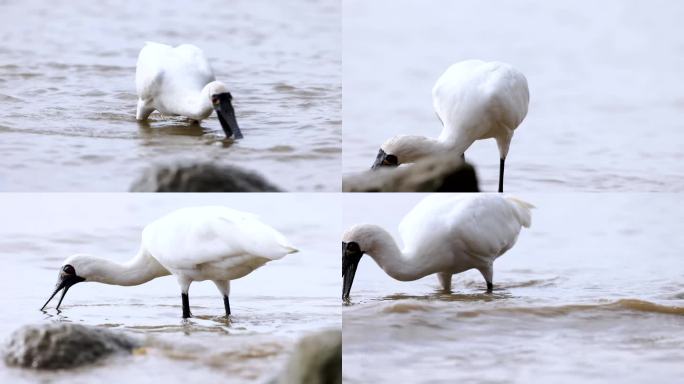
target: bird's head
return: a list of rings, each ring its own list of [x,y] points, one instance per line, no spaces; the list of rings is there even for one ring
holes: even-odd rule
[[[241,139],[243,136],[236,120],[234,109],[232,105],[233,98],[224,83],[217,81],[213,81],[205,86],[205,91],[208,96],[217,115],[220,123],[227,137],[232,137],[236,139]]]
[[[412,163],[423,157],[434,154],[435,147],[434,140],[422,136],[408,135],[399,135],[385,141],[382,145],[371,168],[374,170],[383,167],[395,167],[405,163]]]
[[[58,309],[70,287],[78,283],[85,281],[96,281],[97,274],[94,265],[94,259],[88,256],[79,254],[68,257],[63,263],[59,270],[57,282],[53,293],[40,310],[43,310],[53,298],[61,289],[63,291],[56,309]]]
[[[372,255],[375,254],[376,248],[382,244],[379,244],[378,233],[385,233],[381,228],[375,225],[367,224],[353,226],[344,233],[342,239],[342,270],[343,284],[342,299],[348,301],[356,270],[363,255],[367,253]]]

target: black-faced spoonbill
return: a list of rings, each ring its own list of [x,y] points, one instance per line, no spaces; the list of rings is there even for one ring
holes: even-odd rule
[[[406,215],[399,225],[399,231],[405,247],[401,250],[390,234],[384,229],[376,225],[367,224],[355,225],[343,234],[342,249],[343,299],[348,299],[358,264],[363,254],[368,254],[392,278],[402,281],[411,281],[436,273],[444,289],[450,291],[452,275],[474,268],[480,271],[486,282],[488,291],[493,291],[493,261],[515,245],[520,229],[531,225],[531,205],[518,199],[494,194],[465,195],[453,194],[437,194],[425,198]]]
[[[191,317],[188,294],[189,286],[194,281],[212,280],[223,296],[226,316],[230,315],[229,294],[231,280],[241,278],[269,261],[280,259],[286,255],[297,251],[281,233],[260,221],[255,215],[223,207],[194,207],[177,210],[147,225],[143,230],[141,245],[137,255],[126,263],[121,264],[92,256],[79,254],[68,257],[61,266],[56,288],[41,310],[46,306],[59,291],[64,289],[56,309],[58,309],[68,289],[75,284],[82,282],[97,282],[114,285],[129,286],[142,284],[155,278],[172,274],[177,278],[181,291],[183,318]]]
[[[205,119],[215,110],[221,125],[227,137],[239,139],[243,137],[236,120],[232,102],[232,96],[224,83],[216,80],[212,69],[202,50],[194,45],[186,44],[175,47],[157,43],[148,42],[140,51],[136,69],[136,88],[139,99],[137,105],[136,120],[146,120],[155,109],[166,115],[181,115],[197,121]]]
[[[443,125],[442,133],[436,139],[422,136],[408,135],[395,136],[382,144],[372,169],[384,166],[397,166],[404,163],[412,163],[425,156],[446,152],[452,152],[464,156],[466,150],[477,140],[492,138],[496,140],[500,155],[499,192],[503,192],[504,165],[514,131],[527,115],[529,100],[529,92],[526,78],[523,74],[508,64],[497,62],[486,62],[478,60],[469,60],[453,64],[437,81],[432,92],[434,108]]]

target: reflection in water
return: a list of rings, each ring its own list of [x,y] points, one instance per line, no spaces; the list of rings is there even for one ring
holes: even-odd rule
[[[211,0],[198,4],[149,1],[142,13],[136,3],[74,1],[50,7],[36,0],[4,4],[0,20],[11,33],[3,35],[0,101],[0,150],[5,160],[0,171],[0,191],[124,191],[147,164],[173,162],[187,157],[200,161],[219,160],[259,172],[281,189],[293,191],[339,191],[341,118],[340,1],[329,0],[277,2],[236,0],[226,7],[220,0]],[[246,138],[229,145],[221,141],[225,138],[215,113],[199,125],[180,118],[153,114],[148,124],[136,122],[135,67],[138,53],[146,41],[156,41],[173,45],[191,42],[204,50],[218,79],[226,83],[231,90],[237,119]],[[282,145],[291,146],[292,153],[284,154],[270,149]],[[196,21],[202,19],[202,28],[197,28]]]
[[[330,217],[340,217],[339,196],[332,194],[56,194],[9,194],[0,199],[0,210],[6,220],[0,220],[0,255],[6,274],[0,281],[0,308],[0,340],[25,323],[68,322],[111,328],[134,334],[144,340],[144,348],[136,350],[133,357],[116,357],[90,368],[53,373],[47,379],[40,373],[0,368],[0,383],[30,383],[43,380],[58,383],[89,382],[96,380],[137,383],[149,381],[149,372],[155,372],[155,378],[169,382],[219,382],[227,380],[238,383],[262,382],[278,372],[296,343],[302,336],[327,328],[341,328],[340,308],[336,301],[338,286],[336,278],[340,263],[335,259],[321,256],[332,254],[336,249],[339,223],[330,224]],[[201,205],[222,205],[258,214],[262,220],[281,231],[301,252],[273,262],[231,283],[231,318],[225,319],[222,298],[212,282],[194,282],[190,289],[193,318],[182,320],[180,291],[176,280],[170,276],[158,278],[138,286],[124,287],[84,282],[73,286],[58,312],[54,308],[54,303],[43,311],[38,310],[54,287],[55,273],[67,255],[85,253],[120,262],[128,260],[138,250],[141,231],[145,224],[177,208]]]
[[[682,280],[684,246],[678,233],[684,211],[678,194],[529,194],[521,197],[538,207],[532,212],[532,228],[521,234],[515,247],[495,261],[494,292],[488,294],[479,272],[472,270],[454,276],[451,293],[443,292],[435,275],[411,282],[393,281],[372,260],[359,265],[350,302],[343,306],[344,372],[348,383],[412,381],[439,382],[596,382],[615,381],[637,383],[656,379],[667,383],[684,373],[680,362],[684,357],[684,287]],[[393,194],[389,196],[344,196],[345,227],[362,222],[379,224],[396,235],[398,222],[423,196],[419,194]]]
[[[181,120],[179,119],[157,125],[149,120],[143,121],[137,121],[140,131],[143,136],[168,135],[202,136],[210,133],[213,131],[203,128],[198,121]]]

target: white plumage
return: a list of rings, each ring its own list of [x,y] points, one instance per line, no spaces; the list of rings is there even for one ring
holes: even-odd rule
[[[223,274],[230,280],[244,276],[230,269],[241,265],[239,257],[248,255],[253,259],[265,262],[280,259],[294,249],[282,234],[260,221],[256,215],[220,206],[210,206],[179,209],[147,225],[142,234],[142,247],[164,266],[172,272],[195,269],[199,265],[227,261],[231,262],[230,267],[216,273]],[[198,276],[197,280],[208,280],[203,276]]]
[[[497,62],[486,62],[479,60],[468,60],[451,65],[437,81],[432,92],[434,109],[443,125],[441,133],[437,139],[420,136],[399,135],[388,140],[381,146],[381,154],[373,167],[414,162],[424,156],[446,152],[462,155],[477,140],[493,138],[497,141],[500,155],[500,170],[499,191],[503,192],[503,167],[514,131],[527,115],[529,100],[529,92],[526,78],[523,74],[508,64]],[[388,155],[394,156],[394,161],[386,161]]]
[[[497,62],[486,62],[478,60],[469,60],[452,65],[437,81],[432,92],[434,109],[443,124],[443,129],[438,139],[442,142],[450,144],[457,153],[463,153],[476,140],[495,138],[502,158],[506,157],[513,132],[520,124],[526,116],[529,102],[529,92],[526,79],[523,74],[508,64]]]
[[[466,195],[454,194],[436,194],[425,198],[406,215],[398,227],[405,247],[401,250],[390,234],[381,227],[370,224],[355,225],[343,235],[343,274],[345,279],[342,297],[348,296],[358,262],[365,252],[390,276],[401,281],[415,280],[436,272],[444,288],[450,290],[451,275],[475,268],[481,272],[490,291],[493,286],[493,261],[515,245],[520,229],[531,225],[531,205],[516,198],[485,194]]]
[[[71,285],[83,281],[127,286],[141,284],[157,277],[173,274],[177,279],[181,289],[184,317],[189,317],[188,289],[193,281],[212,280],[224,297],[226,315],[230,314],[228,300],[230,281],[244,276],[268,262],[297,251],[281,233],[260,221],[255,215],[224,207],[187,207],[173,212],[151,223],[144,228],[139,252],[132,260],[122,264],[82,254],[74,255],[66,259],[63,264],[57,288],[50,299],[61,289],[65,288],[62,299]]]
[[[242,135],[236,122],[231,102],[232,96],[223,82],[217,81],[209,62],[200,48],[190,44],[185,44],[174,47],[163,44],[148,42],[140,51],[136,68],[136,88],[138,96],[136,119],[145,121],[155,109],[165,115],[179,115],[198,121],[205,119],[216,109],[220,122],[228,137],[233,133],[237,139]]]

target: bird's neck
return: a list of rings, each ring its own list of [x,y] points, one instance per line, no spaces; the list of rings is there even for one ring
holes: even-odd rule
[[[370,246],[366,252],[388,275],[397,280],[404,281],[416,280],[439,271],[438,267],[432,263],[433,260],[417,257],[414,251],[407,249],[401,250],[390,234],[385,230],[378,226],[369,226]]]
[[[411,135],[400,135],[393,138],[384,143],[381,148],[388,154],[394,154],[398,156],[400,163],[404,164],[413,163],[423,158],[442,154],[447,152],[450,148],[438,139],[423,136]]]
[[[458,155],[463,155],[466,150],[474,143],[474,139],[465,135],[456,135],[450,134],[450,130],[444,129],[440,135],[437,140],[441,145],[444,151],[454,153]]]
[[[177,97],[164,98],[164,109],[171,111],[175,114],[189,118],[198,121],[202,120],[208,117],[214,111],[211,101],[210,95],[213,82],[206,85],[200,90],[195,89],[192,87],[181,87],[176,94]]]
[[[128,286],[139,285],[158,277],[169,275],[170,273],[145,251],[141,248],[138,254],[130,260],[124,263],[119,263],[104,259],[93,257],[91,263],[91,270],[88,281],[94,281],[112,285]]]
[[[200,92],[191,92],[187,93],[181,104],[178,107],[179,114],[198,121],[205,119],[211,114],[213,110],[206,87]]]

